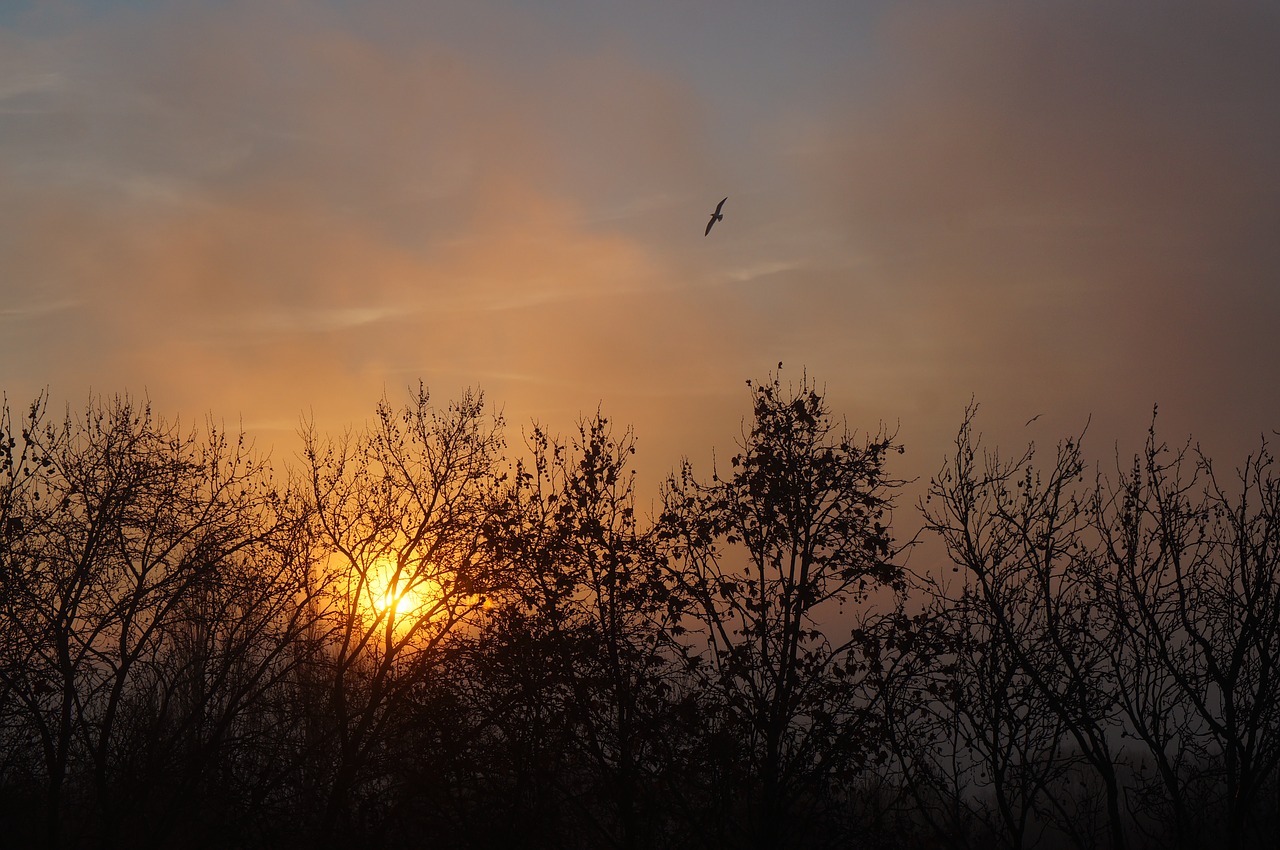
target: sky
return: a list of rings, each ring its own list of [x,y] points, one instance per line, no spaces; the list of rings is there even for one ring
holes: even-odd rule
[[[727,2],[278,0],[0,2],[0,389],[15,410],[47,390],[55,408],[83,406],[90,393],[146,396],[159,414],[242,426],[272,456],[289,463],[304,419],[331,433],[363,424],[384,394],[397,403],[421,380],[441,403],[475,386],[507,417],[513,442],[534,419],[561,433],[597,410],[636,430],[642,493],[687,455],[700,473],[732,453],[750,406],[745,379],[813,377],[854,431],[896,428],[906,450],[894,472],[923,480],[939,468],[970,399],[981,404],[978,425],[1003,452],[1081,432],[1103,459],[1139,449],[1157,403],[1160,433],[1175,444],[1193,436],[1227,469],[1280,425],[1280,49],[1280,6],[1272,2]],[[709,212],[727,195],[723,221],[704,237]]]

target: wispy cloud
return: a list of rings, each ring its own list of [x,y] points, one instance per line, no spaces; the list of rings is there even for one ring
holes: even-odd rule
[[[735,282],[741,283],[774,276],[781,273],[798,269],[802,267],[802,263],[795,261],[768,261],[746,267],[734,269],[726,272],[726,277]]]
[[[0,306],[0,318],[23,320],[34,319],[75,309],[82,306],[83,302],[73,299],[63,299],[59,300],[33,303],[22,305],[8,305]]]
[[[252,312],[240,319],[234,326],[235,330],[251,333],[322,333],[383,323],[392,319],[402,318],[412,311],[403,308],[385,307],[352,307],[348,308],[278,310],[263,312]]]

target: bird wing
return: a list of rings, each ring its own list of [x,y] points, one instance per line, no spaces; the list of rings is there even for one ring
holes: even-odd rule
[[[724,205],[727,200],[727,196],[719,202],[716,208],[715,214],[719,215]]]
[[[712,214],[704,232],[704,236],[708,235],[711,229],[715,223],[717,219],[716,215]]]

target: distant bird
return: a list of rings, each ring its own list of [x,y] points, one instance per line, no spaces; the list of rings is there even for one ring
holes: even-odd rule
[[[1037,414],[1029,419],[1025,424],[1024,422],[1024,427],[1026,427],[1038,420],[1043,413]]]
[[[716,222],[724,219],[721,211],[724,205],[727,200],[727,196],[721,200],[712,214],[704,232],[704,237],[709,234],[710,231]]]

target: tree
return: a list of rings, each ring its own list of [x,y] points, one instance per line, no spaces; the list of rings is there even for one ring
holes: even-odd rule
[[[100,846],[155,837],[174,826],[175,809],[191,810],[181,792],[203,786],[207,768],[226,756],[233,728],[270,683],[303,573],[288,544],[289,524],[280,520],[280,497],[241,439],[233,441],[211,424],[203,433],[154,418],[148,406],[118,397],[111,401],[91,400],[81,416],[47,422],[42,401],[34,404],[17,440],[6,411],[3,421],[4,510],[8,529],[3,554],[5,665],[0,674],[5,692],[13,696],[23,740],[38,745],[46,845],[53,847],[91,835]]]
[[[1250,846],[1264,839],[1263,794],[1274,786],[1280,753],[1280,487],[1266,443],[1239,467],[1232,487],[1221,484],[1210,460],[1197,450],[1173,450],[1157,439],[1153,421],[1143,450],[1112,484],[1101,480],[1093,493],[1092,514],[1099,541],[1094,563],[1099,605],[1104,613],[1106,645],[1111,647],[1117,702],[1126,719],[1126,734],[1150,769],[1149,781],[1139,787],[1139,825],[1155,826],[1158,837],[1185,847],[1220,845],[1232,848]]]
[[[968,597],[993,642],[999,643],[1006,659],[999,663],[1018,679],[1028,709],[1049,712],[1101,782],[1106,834],[1113,849],[1126,845],[1121,781],[1117,771],[1115,698],[1089,558],[1090,544],[1088,499],[1076,489],[1083,480],[1084,464],[1079,438],[1063,440],[1050,466],[1042,472],[1034,467],[1034,445],[1012,461],[1002,460],[997,452],[984,449],[972,426],[977,406],[969,407],[957,436],[956,453],[930,483],[924,513],[926,527],[939,535],[972,589]],[[1081,843],[1092,843],[1091,823],[1076,806],[1090,801],[1051,792],[1045,799],[1059,809],[1058,823]]]
[[[886,744],[894,757],[888,768],[897,774],[913,805],[912,815],[928,824],[939,840],[954,848],[1001,846],[1019,850],[1039,845],[1051,807],[1049,788],[1069,774],[1076,760],[1065,754],[1066,732],[1060,719],[1047,708],[1036,686],[1000,637],[990,609],[972,584],[965,583],[955,593],[935,579],[918,588],[927,603],[924,612],[891,625],[877,655],[882,661],[873,672],[874,689],[884,706]]]
[[[486,671],[475,689],[479,713],[489,721],[490,733],[482,747],[491,755],[506,752],[506,799],[521,807],[520,822],[530,825],[551,820],[560,809],[570,810],[590,846],[610,845],[627,848],[647,846],[656,830],[657,810],[646,806],[658,736],[654,723],[670,690],[670,591],[650,534],[641,532],[636,516],[632,459],[635,437],[629,429],[616,438],[609,420],[599,413],[581,422],[571,440],[560,440],[536,425],[527,438],[528,458],[516,464],[486,538],[513,579],[512,591],[488,612],[485,630],[477,634],[473,650],[474,669]],[[560,821],[548,843],[564,846],[570,826]],[[526,832],[524,843],[537,842]]]
[[[485,416],[483,394],[471,391],[442,411],[433,407],[427,390],[422,386],[399,411],[383,399],[371,428],[337,441],[324,441],[311,429],[302,434],[317,545],[318,595],[324,597],[322,648],[315,660],[327,690],[317,738],[332,748],[317,762],[322,810],[318,821],[321,841],[339,844],[349,839],[357,825],[358,806],[379,806],[378,796],[357,797],[362,782],[376,790],[387,774],[376,765],[396,731],[419,675],[433,667],[433,655],[457,627],[481,611],[500,584],[482,537],[492,507],[502,446],[501,418]]]
[[[806,375],[796,387],[783,387],[776,373],[765,383],[749,383],[754,413],[725,479],[713,470],[710,483],[697,482],[688,461],[665,487],[661,528],[673,580],[691,601],[688,613],[697,626],[686,646],[692,668],[730,726],[745,741],[754,844],[765,849],[803,839],[795,812],[805,802],[820,798],[823,782],[858,763],[872,748],[876,734],[870,713],[858,701],[850,673],[859,668],[854,639],[831,641],[820,625],[849,605],[860,605],[878,590],[901,592],[905,586],[902,568],[894,563],[888,517],[897,483],[885,473],[886,455],[901,450],[885,432],[861,443],[834,422],[824,399]]]

